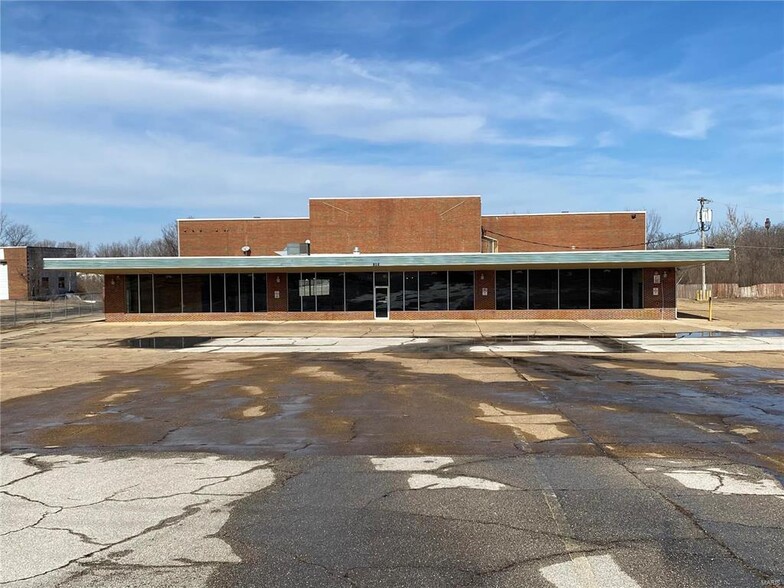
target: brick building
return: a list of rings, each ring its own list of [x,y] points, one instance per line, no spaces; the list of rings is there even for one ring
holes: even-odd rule
[[[16,246],[13,247],[0,247],[0,300],[44,300],[73,291],[76,287],[76,272],[65,269],[44,269],[44,258],[76,258],[76,248],[54,247]]]
[[[441,197],[310,199],[308,218],[179,219],[179,256],[175,258],[93,258],[47,261],[46,267],[105,274],[105,307],[108,320],[124,320],[441,319],[611,318],[672,319],[676,316],[675,268],[710,261],[727,261],[729,250],[645,250],[645,211],[582,213],[482,215],[480,196],[445,196]]]

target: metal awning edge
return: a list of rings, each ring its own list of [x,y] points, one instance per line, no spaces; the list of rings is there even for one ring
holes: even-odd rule
[[[685,266],[708,262],[729,261],[730,249],[723,249],[579,251],[553,252],[491,253],[392,254],[273,256],[170,257],[44,258],[44,269],[75,271],[91,273],[174,272],[221,270],[274,270],[283,271],[313,269],[340,269],[377,270],[381,268],[453,268],[457,267],[486,268],[536,267],[625,266]]]

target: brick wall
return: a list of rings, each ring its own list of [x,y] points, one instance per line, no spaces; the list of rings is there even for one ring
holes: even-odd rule
[[[28,283],[28,260],[26,247],[3,247],[4,257],[7,263],[9,286],[9,299],[14,300],[27,300],[29,296]]]
[[[674,268],[647,268],[643,270],[643,306],[647,309],[654,309],[665,312],[676,307],[676,277]],[[658,284],[655,276],[658,276]]]
[[[288,312],[287,281],[287,274],[283,273],[267,273],[267,308],[269,313],[278,312]],[[274,297],[277,291],[278,297]]]
[[[251,247],[250,255],[274,255],[276,251],[285,249],[286,244],[292,242],[303,242],[309,238],[309,219],[234,219],[212,220],[181,220],[178,224],[178,231],[180,247],[180,256],[243,256],[242,247],[246,245]]]
[[[356,245],[362,253],[384,253],[479,252],[481,239],[480,221],[481,209],[481,198],[477,197],[426,198],[310,199],[310,228],[313,253],[351,253]]]
[[[112,275],[106,274],[104,281],[104,307],[107,318],[110,321],[109,316],[113,313],[125,313],[125,275]],[[133,316],[131,315],[123,315],[124,316]]]
[[[582,213],[531,215],[481,216],[481,222],[484,229],[533,242],[560,245],[567,247],[587,248],[644,249],[645,235],[645,213],[624,212],[588,214]],[[523,242],[499,236],[488,232],[487,236],[497,239],[500,252],[564,251],[564,248]]]
[[[474,305],[476,310],[495,310],[495,270],[476,270],[474,283],[475,287],[474,299],[475,301]],[[487,294],[483,296],[483,288],[487,288]]]

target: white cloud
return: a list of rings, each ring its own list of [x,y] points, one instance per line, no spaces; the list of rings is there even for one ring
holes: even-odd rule
[[[688,139],[704,139],[709,131],[714,125],[712,113],[709,109],[703,108],[689,112],[666,131],[673,136]]]

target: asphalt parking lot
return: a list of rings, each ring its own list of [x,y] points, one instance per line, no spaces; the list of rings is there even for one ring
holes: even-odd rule
[[[82,323],[13,330],[3,335],[0,480],[2,583],[11,586],[324,586],[738,587],[784,585],[784,358],[776,346],[782,306],[773,304],[757,314],[739,311],[709,326],[700,317],[645,323],[544,321],[537,323],[140,324]],[[734,333],[737,348],[714,348],[676,341],[662,351],[607,343],[709,328]],[[208,349],[138,348],[129,339],[205,336]],[[767,330],[772,350],[744,350],[742,329]]]

